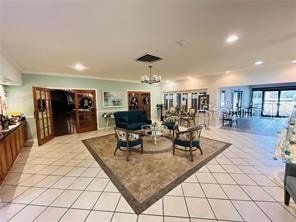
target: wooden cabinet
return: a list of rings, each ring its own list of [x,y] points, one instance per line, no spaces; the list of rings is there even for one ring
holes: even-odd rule
[[[2,183],[9,171],[17,157],[24,145],[27,139],[26,127],[26,123],[22,121],[22,123],[12,130],[0,140],[0,184]]]

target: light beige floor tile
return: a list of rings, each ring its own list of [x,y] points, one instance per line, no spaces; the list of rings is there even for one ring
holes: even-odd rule
[[[164,200],[160,199],[144,211],[143,214],[161,215],[163,215],[163,201]]]
[[[175,217],[164,217],[164,222],[189,222],[190,221],[189,218],[185,218]]]
[[[294,222],[296,221],[296,217],[292,216],[289,212],[278,203],[272,202],[257,202],[257,203],[259,206],[265,213],[268,217],[272,219],[272,221],[281,222],[281,221],[286,222]]]
[[[51,188],[66,189],[78,178],[75,177],[62,177],[61,179],[57,181],[54,185],[51,186]]]
[[[138,222],[163,222],[163,218],[162,216],[148,215],[139,215],[138,220]]]
[[[197,177],[199,182],[202,183],[215,183],[213,184],[217,183],[217,182],[214,177],[213,177],[211,173],[203,173],[197,172],[196,174],[196,178]]]
[[[267,222],[271,221],[269,219],[254,202],[250,201],[233,201],[233,204],[245,221],[254,221]]]
[[[240,170],[237,166],[233,165],[221,165],[224,169],[226,172],[231,173],[242,173],[244,172]]]
[[[198,183],[198,181],[194,173],[193,175],[192,175],[185,180],[184,182],[190,183],[188,182],[194,183]]]
[[[12,173],[9,173],[6,177],[4,181],[4,184],[15,185],[17,185],[26,179],[27,179],[33,175],[34,174],[20,173],[16,173],[10,172]]]
[[[226,194],[229,198],[229,199],[236,200],[250,200],[249,196],[243,191],[244,190],[239,187],[241,186],[235,185],[221,185],[222,188]]]
[[[253,200],[258,201],[275,201],[271,196],[264,191],[261,187],[257,186],[242,186],[242,188]]]
[[[96,177],[101,178],[109,178],[103,170],[101,170],[96,176]]]
[[[66,214],[58,221],[63,222],[81,222],[85,220],[89,213],[89,210],[70,209],[66,212]]]
[[[40,174],[49,175],[50,174],[56,170],[58,167],[59,169],[59,166],[55,166],[49,165],[51,166],[47,166],[37,173]]]
[[[106,222],[110,222],[113,215],[113,212],[99,211],[91,211],[89,215],[86,220],[86,222],[98,222],[99,220],[103,222],[103,221]]]
[[[64,192],[64,190],[58,189],[49,189],[44,192],[38,197],[34,200],[33,199],[32,204],[45,206],[49,206],[60,194]]]
[[[249,177],[245,174],[230,174],[237,183],[241,185],[256,185],[256,183]]]
[[[6,204],[0,203],[1,204],[0,207],[0,222],[5,222],[7,221],[15,215],[25,207],[25,205],[20,204],[16,204],[12,203]]]
[[[184,195],[188,197],[205,197],[205,195],[202,190],[200,184],[196,183],[182,183],[182,187],[184,192]]]
[[[121,196],[118,204],[115,211],[118,212],[130,213],[134,213],[133,209],[131,207],[124,198],[125,197]]]
[[[51,205],[51,206],[62,207],[70,207],[78,197],[82,191],[68,190],[67,190],[59,196]]]
[[[137,215],[135,214],[118,213],[114,213],[113,217],[111,221],[114,222],[137,222]]]
[[[65,176],[63,175],[65,175],[74,167],[62,166],[58,168],[54,171],[53,171],[51,175]]]
[[[88,168],[82,167],[75,167],[71,169],[66,175],[67,176],[74,176],[78,177]]]
[[[50,187],[56,183],[57,181],[61,179],[61,176],[54,176],[50,175],[48,176],[35,185],[37,187],[46,187],[46,188]]]
[[[28,205],[9,221],[14,222],[30,222],[32,221],[41,214],[42,211],[46,209],[46,207],[36,206],[34,206]]]
[[[87,189],[86,188],[90,183],[93,179],[94,178],[90,178],[80,177],[78,178],[76,178],[78,179],[74,181],[68,189],[83,190]]]
[[[209,202],[213,210],[215,215],[216,215],[217,219],[223,220],[227,220],[242,221],[242,218],[229,200],[223,200],[213,199],[209,199]]]
[[[103,191],[105,188],[109,180],[110,179],[100,178],[94,178],[92,182],[90,183],[86,189],[86,190],[91,191]]]
[[[27,190],[29,189],[29,187],[17,186],[13,186],[7,185],[9,186],[5,186],[4,189],[1,189],[0,198],[1,201],[5,202],[9,202],[16,198]]]
[[[163,199],[164,203],[164,215],[169,216],[173,216],[188,217],[187,207],[186,206],[185,199],[182,197],[169,196],[165,196]]]
[[[191,218],[193,217],[209,219],[215,219],[215,217],[207,200],[208,199],[196,198],[186,198],[186,201],[188,206],[189,214]]]
[[[210,172],[214,173],[213,172],[221,173],[225,173],[226,171],[219,165],[207,165],[207,167],[210,171]]]
[[[111,192],[119,192],[117,188],[115,186],[110,180],[104,191]]]
[[[213,173],[213,175],[219,184],[236,184],[236,182],[234,181],[230,175],[223,173]]]
[[[25,180],[20,183],[19,184],[19,185],[26,186],[33,186],[38,183],[45,178],[46,178],[46,175],[41,175],[35,174],[37,175],[34,175]]]
[[[253,180],[259,185],[264,186],[276,186],[276,184],[269,179],[269,178],[264,175],[260,175],[256,174],[253,175],[249,174],[248,176]]]
[[[179,185],[176,187],[167,194],[169,196],[184,196],[183,191],[181,185]]]
[[[28,204],[36,198],[47,189],[43,188],[31,187],[33,188],[31,188],[27,190],[15,199],[12,201],[15,203],[19,203]]]
[[[120,194],[118,193],[103,193],[100,197],[96,204],[94,208],[95,210],[99,210],[114,211],[117,205],[118,201],[120,197]]]
[[[92,209],[92,208],[95,204],[101,194],[101,192],[84,191],[78,198],[74,203],[72,207],[72,208],[87,209]]]
[[[273,187],[275,186],[268,187],[269,186],[265,187],[262,187],[266,193],[267,192],[270,196],[274,197],[272,198],[279,202],[284,202],[284,194],[283,196],[284,191],[283,188],[279,187]]]
[[[81,177],[95,177],[101,170],[98,168],[90,168],[86,169],[82,174]]]
[[[226,195],[219,185],[215,184],[201,184],[203,190],[205,194],[208,198],[218,198],[227,199],[227,196]]]
[[[35,221],[38,222],[51,222],[58,221],[64,214],[67,210],[67,208],[66,208],[49,207],[43,211],[39,217],[37,217]]]

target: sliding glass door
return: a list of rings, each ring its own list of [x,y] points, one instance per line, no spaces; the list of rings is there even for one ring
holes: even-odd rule
[[[287,89],[283,88],[283,89],[278,88],[276,89],[271,89],[265,88],[261,90],[254,90],[252,94],[252,97],[253,109],[262,109],[261,114],[262,116],[279,117],[288,117],[290,114],[292,110],[295,103],[296,93],[296,89]]]
[[[278,116],[279,97],[279,91],[265,91],[264,94],[263,106],[262,115],[265,116]]]
[[[293,106],[295,103],[296,94],[296,90],[282,90],[284,91],[280,91],[279,109],[279,116],[287,117],[291,115],[290,114],[293,108]]]

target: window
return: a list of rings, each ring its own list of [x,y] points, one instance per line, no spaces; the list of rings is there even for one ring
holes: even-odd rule
[[[191,94],[191,108],[195,109],[196,112],[198,108],[198,94],[199,93],[195,92]]]
[[[220,98],[220,107],[225,107],[225,91],[223,91],[225,90],[221,91]]]

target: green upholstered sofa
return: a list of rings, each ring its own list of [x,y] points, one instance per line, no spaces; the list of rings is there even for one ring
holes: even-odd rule
[[[117,128],[120,128],[130,130],[139,130],[144,125],[151,124],[151,120],[149,120],[145,111],[143,110],[131,110],[129,111],[119,111],[114,114],[115,118],[115,124]]]

